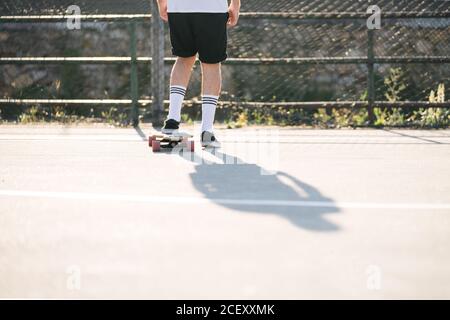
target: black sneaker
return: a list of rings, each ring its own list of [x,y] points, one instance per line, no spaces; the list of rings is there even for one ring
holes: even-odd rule
[[[167,134],[171,134],[179,129],[180,122],[177,121],[173,119],[169,119],[167,120],[166,120],[162,129],[161,130],[162,133]]]
[[[201,139],[202,147],[219,148],[221,147],[221,143],[217,140],[213,132],[204,131],[201,135]]]

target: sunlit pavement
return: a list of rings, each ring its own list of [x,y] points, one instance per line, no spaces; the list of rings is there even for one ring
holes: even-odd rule
[[[450,130],[308,130],[268,127],[216,131],[224,147],[218,152],[202,151],[197,143],[195,155],[178,150],[156,154],[149,149],[146,136],[151,131],[147,125],[138,129],[117,129],[104,126],[26,126],[4,125],[0,127],[0,298],[226,298],[246,299],[347,298],[450,298]]]

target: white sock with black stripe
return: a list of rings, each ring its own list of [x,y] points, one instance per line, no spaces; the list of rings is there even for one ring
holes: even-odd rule
[[[171,86],[170,89],[170,100],[169,113],[167,119],[173,119],[179,122],[181,121],[181,110],[184,99],[186,92],[186,88],[181,86]]]
[[[202,132],[206,131],[211,132],[213,132],[213,127],[216,107],[218,103],[218,96],[207,95],[203,95],[202,98]]]

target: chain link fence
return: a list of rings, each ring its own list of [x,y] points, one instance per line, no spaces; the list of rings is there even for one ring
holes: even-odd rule
[[[242,17],[238,26],[229,32],[229,61],[223,65],[223,89],[221,110],[217,111],[220,120],[237,122],[255,120],[287,124],[325,122],[343,112],[353,119],[350,124],[365,124],[379,120],[386,107],[401,107],[405,117],[411,117],[416,107],[431,107],[427,103],[431,101],[444,110],[444,124],[448,125],[450,63],[450,15],[448,1],[400,0],[375,2],[382,9],[380,30],[373,30],[371,42],[367,24],[369,1],[347,0],[340,1],[322,0],[299,1],[289,0],[271,1],[243,0]],[[158,73],[153,60],[157,34],[152,33],[151,0],[131,0],[126,2],[115,0],[55,1],[5,0],[0,3],[0,116],[6,119],[14,119],[34,105],[40,106],[48,117],[58,118],[56,113],[79,115],[86,117],[115,116],[126,120],[137,117],[132,102],[140,106],[140,116],[153,115],[153,121],[159,114],[151,113],[151,102],[156,100],[161,106],[161,90],[167,87],[172,63],[167,29],[164,40],[165,69]],[[188,93],[186,114],[193,119],[199,119],[200,71],[196,66]],[[64,15],[70,5],[77,5],[82,10],[81,29],[68,30]],[[373,114],[360,109],[382,107]],[[57,57],[71,57],[75,59],[60,61]],[[165,79],[160,86],[154,79]],[[136,50],[135,59],[131,58],[134,46]],[[159,111],[155,103],[152,111]]]
[[[447,0],[380,0],[376,1],[364,0],[344,0],[340,1],[332,0],[280,0],[276,1],[246,0],[242,0],[242,7],[244,12],[254,12],[309,13],[365,13],[369,5],[376,4],[386,12],[401,12],[418,13],[423,14],[429,12],[444,14],[449,10]],[[75,1],[69,0],[3,0],[0,4],[0,15],[9,16],[17,15],[21,16],[28,15],[53,15],[64,14],[70,5],[78,5],[84,14],[135,14],[150,13],[150,0],[128,0],[125,2],[122,0],[79,0]]]

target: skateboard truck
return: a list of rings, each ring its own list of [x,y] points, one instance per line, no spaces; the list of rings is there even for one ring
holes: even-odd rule
[[[195,144],[193,140],[190,140],[193,136],[189,134],[177,133],[179,134],[157,134],[149,136],[149,146],[153,152],[160,152],[164,149],[172,150],[177,147],[181,147],[185,151],[194,152],[195,148]]]

